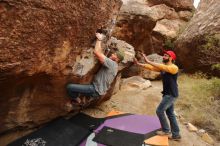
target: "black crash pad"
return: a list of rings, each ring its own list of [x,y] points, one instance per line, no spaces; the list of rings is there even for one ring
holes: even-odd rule
[[[145,136],[146,135],[134,133],[120,130],[104,126],[100,131],[95,137],[93,140],[94,141],[101,144],[113,146],[142,146]]]
[[[106,118],[98,118],[92,117],[83,113],[80,113],[70,118],[68,121],[70,121],[70,122],[82,127],[86,129],[88,129],[92,131],[96,129],[98,127],[103,123],[104,123],[105,119]]]
[[[88,130],[72,123],[65,119],[61,118],[47,124],[47,125],[28,135],[16,140],[8,145],[9,146],[28,146],[32,144],[27,145],[29,144],[26,143],[34,143],[34,144],[38,143],[38,146],[78,146],[91,132]]]

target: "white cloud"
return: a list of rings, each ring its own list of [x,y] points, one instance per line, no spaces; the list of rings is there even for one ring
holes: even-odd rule
[[[195,8],[197,8],[200,1],[201,0],[194,0],[194,4]]]

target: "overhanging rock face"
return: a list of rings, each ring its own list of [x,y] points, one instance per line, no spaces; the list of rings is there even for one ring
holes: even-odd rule
[[[115,19],[122,4],[120,0],[101,0],[97,1],[85,0],[72,1],[68,0],[55,0],[57,1],[45,0],[38,1],[32,0],[21,0],[17,1],[11,0],[2,0],[0,3],[0,88],[0,133],[4,132],[15,127],[22,126],[28,127],[37,125],[50,120],[66,113],[63,106],[67,99],[65,89],[65,85],[69,82],[82,83],[89,82],[97,68],[95,67],[96,61],[93,56],[91,46],[91,42],[94,38],[94,34],[97,28],[104,26],[108,29],[113,28],[111,22]],[[81,61],[83,60],[88,63],[82,67]]]

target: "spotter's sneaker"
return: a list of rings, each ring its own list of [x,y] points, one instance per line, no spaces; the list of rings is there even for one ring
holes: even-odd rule
[[[181,136],[180,135],[178,136],[173,136],[169,135],[168,137],[170,140],[179,141],[181,140]]]
[[[172,133],[169,132],[157,131],[156,130],[156,134],[162,136],[168,136]]]

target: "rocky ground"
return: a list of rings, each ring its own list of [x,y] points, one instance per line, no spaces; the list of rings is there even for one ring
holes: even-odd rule
[[[152,86],[144,90],[126,90],[117,92],[117,94],[113,95],[111,99],[107,101],[96,107],[84,109],[83,112],[95,117],[103,117],[109,112],[113,110],[116,110],[131,113],[140,114],[155,115],[155,111],[157,106],[161,99],[161,95],[162,85],[160,81],[154,81],[153,83],[152,81]],[[209,144],[205,143],[201,138],[200,136],[193,132],[189,132],[184,124],[184,123],[179,122],[180,124],[182,139],[180,142],[173,141],[169,141],[170,146],[209,146]]]

